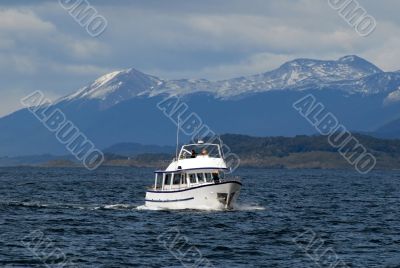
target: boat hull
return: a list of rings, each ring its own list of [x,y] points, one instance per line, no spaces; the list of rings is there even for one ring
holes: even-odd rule
[[[239,195],[242,184],[236,181],[228,181],[214,184],[207,184],[185,189],[169,191],[154,191],[150,190],[146,192],[146,201],[145,206],[150,208],[173,209],[232,209]]]

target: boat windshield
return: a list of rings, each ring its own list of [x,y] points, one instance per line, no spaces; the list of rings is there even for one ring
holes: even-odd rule
[[[220,148],[220,146],[216,144],[191,144],[189,145],[184,145],[181,150],[179,155],[179,159],[194,158],[198,156],[206,156],[216,158],[222,158]]]

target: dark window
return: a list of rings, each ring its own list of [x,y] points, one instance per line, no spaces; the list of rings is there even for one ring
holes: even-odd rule
[[[175,185],[179,185],[180,183],[181,178],[181,174],[174,174],[173,180],[173,184]]]
[[[212,181],[212,177],[210,173],[205,173],[206,182],[211,182]]]
[[[186,179],[186,174],[181,174],[181,184],[183,185],[187,184]]]
[[[194,174],[189,174],[190,183],[196,183],[197,182],[196,179],[196,174],[192,173]]]
[[[220,181],[219,174],[217,172],[213,172],[215,173],[212,173],[212,178],[215,183],[219,183]]]
[[[158,173],[156,173],[156,188],[160,188],[162,184],[162,174]]]
[[[197,176],[199,183],[202,182],[204,182],[204,177],[203,173],[197,173]]]
[[[171,181],[171,174],[167,174],[166,173],[165,178],[164,184],[166,185],[170,185]]]

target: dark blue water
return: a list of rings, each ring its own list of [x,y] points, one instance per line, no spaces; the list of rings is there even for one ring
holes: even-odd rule
[[[400,267],[400,174],[396,172],[375,172],[363,177],[352,171],[286,170],[240,170],[237,174],[245,177],[240,199],[240,207],[234,211],[151,211],[142,209],[145,187],[153,182],[153,170],[126,168],[103,168],[94,172],[78,169],[4,168],[0,170],[0,267],[76,267],[194,267],[198,266],[219,267],[334,267],[369,267]]]

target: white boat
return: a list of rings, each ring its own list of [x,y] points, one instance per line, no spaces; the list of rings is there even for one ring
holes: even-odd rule
[[[229,170],[224,159],[220,144],[205,143],[201,141],[195,144],[183,145],[177,157],[171,163],[166,170],[161,170],[155,171],[155,182],[153,186],[148,189],[146,193],[145,206],[151,208],[174,209],[232,209],[239,195],[242,184],[239,178],[230,178],[224,176]]]

